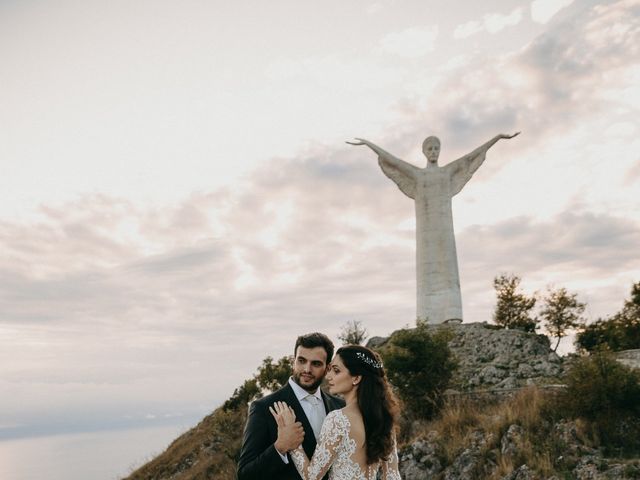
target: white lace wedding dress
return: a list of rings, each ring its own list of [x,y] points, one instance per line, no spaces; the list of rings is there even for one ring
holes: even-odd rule
[[[351,458],[356,451],[356,441],[350,437],[351,425],[346,415],[340,410],[334,410],[327,415],[322,426],[320,437],[314,454],[310,462],[301,446],[291,452],[292,461],[303,480],[321,480],[330,467],[329,480],[376,480],[378,469],[382,470],[382,480],[401,480],[398,468],[398,457],[394,438],[394,448],[388,460],[378,462],[368,466],[364,469]]]

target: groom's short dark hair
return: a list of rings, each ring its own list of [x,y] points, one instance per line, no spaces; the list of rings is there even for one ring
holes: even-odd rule
[[[298,346],[301,346],[305,348],[309,348],[322,347],[326,351],[327,357],[326,363],[328,364],[332,359],[334,351],[334,343],[325,335],[318,332],[314,332],[299,336],[296,341],[294,349],[294,356],[296,355]]]

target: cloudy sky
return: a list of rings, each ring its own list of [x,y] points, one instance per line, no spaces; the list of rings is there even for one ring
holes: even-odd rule
[[[4,0],[0,6],[0,436],[133,424],[211,411],[267,357],[288,354],[296,335],[318,329],[335,338],[346,321],[361,320],[372,335],[384,335],[414,321],[415,305],[413,204],[381,172],[372,152],[343,143],[354,137],[365,137],[413,164],[425,166],[419,146],[428,134],[442,139],[441,165],[459,157],[499,133],[523,132],[517,138],[494,145],[485,163],[453,202],[465,321],[490,321],[494,300],[491,279],[500,272],[518,273],[528,293],[550,284],[567,287],[587,303],[589,320],[617,311],[640,276],[640,135],[640,1],[502,0],[455,2],[448,0],[259,1],[79,0]]]

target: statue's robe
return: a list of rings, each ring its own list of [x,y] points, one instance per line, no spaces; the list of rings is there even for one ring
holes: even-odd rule
[[[486,150],[474,155],[470,154],[463,157],[442,167],[435,166],[422,169],[402,161],[402,170],[391,161],[379,156],[379,164],[385,174],[394,181],[403,193],[414,200],[416,215],[416,230],[417,318],[432,323],[440,323],[450,320],[462,320],[462,305],[459,276],[452,213],[452,197],[459,193],[485,159]]]

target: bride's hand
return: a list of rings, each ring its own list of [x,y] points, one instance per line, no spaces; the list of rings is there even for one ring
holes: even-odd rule
[[[293,409],[284,402],[276,402],[271,407],[270,405],[269,410],[276,421],[278,427],[284,427],[290,425],[294,423],[296,418]]]

